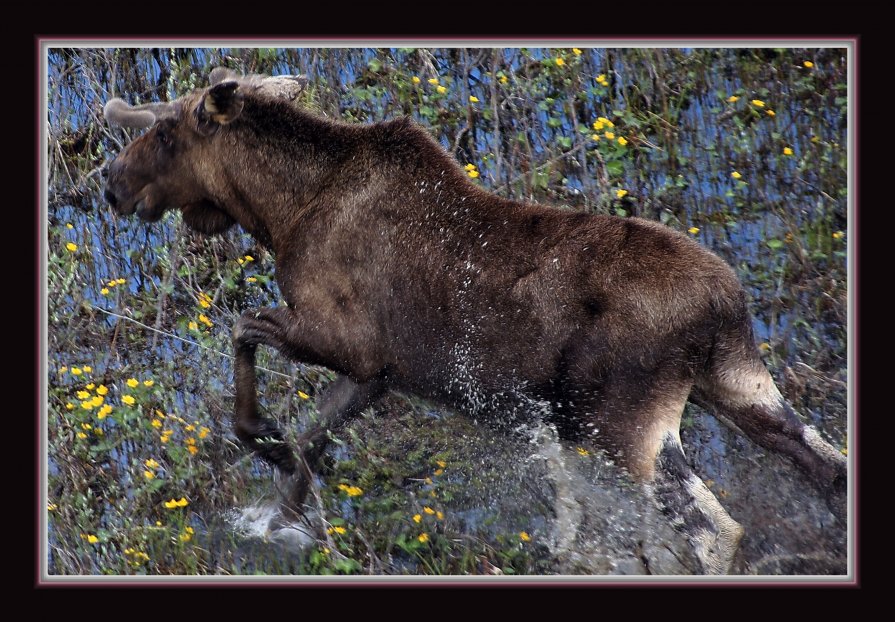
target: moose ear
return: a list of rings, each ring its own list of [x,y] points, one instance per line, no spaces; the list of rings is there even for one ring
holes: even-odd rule
[[[205,122],[211,122],[215,124],[224,125],[232,122],[241,114],[244,103],[243,95],[238,91],[239,85],[236,81],[228,80],[219,83],[209,89],[198,110],[200,119]]]

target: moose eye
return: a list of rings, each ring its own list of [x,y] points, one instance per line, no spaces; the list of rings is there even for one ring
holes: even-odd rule
[[[171,137],[169,133],[166,128],[159,126],[156,131],[156,135],[157,139],[162,145],[166,146],[170,146],[171,142]]]

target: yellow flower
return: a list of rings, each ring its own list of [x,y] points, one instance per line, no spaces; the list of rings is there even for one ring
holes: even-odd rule
[[[183,533],[180,534],[179,539],[184,542],[188,542],[192,537],[194,533],[194,529],[190,526],[186,526]]]
[[[479,172],[475,170],[472,170],[467,173],[469,177],[474,179],[480,176]]]
[[[613,140],[615,139],[615,135],[614,132],[605,132],[604,136],[609,140]]]
[[[257,282],[257,278],[255,277],[247,277],[246,280],[246,282],[253,283]]]
[[[440,94],[443,94],[447,92],[447,87],[440,85],[436,87],[436,91]]]
[[[199,300],[199,305],[203,308],[209,308],[211,305],[208,299],[204,298],[203,295],[200,295]]]
[[[426,477],[423,482],[430,485],[434,482],[433,481],[430,477]]]
[[[421,514],[417,513],[412,518],[415,523],[420,523],[422,519],[422,518]]]
[[[430,78],[429,80],[428,78],[428,83],[432,85],[437,85],[439,81],[438,78]]]
[[[793,149],[789,147],[785,147],[783,150],[783,154],[787,156],[790,156],[794,154]]]
[[[436,518],[439,520],[443,520],[444,518],[444,514],[440,511],[436,511]]]
[[[193,432],[195,429],[195,425],[191,424],[185,427],[185,431],[189,432]]]
[[[73,403],[69,402],[70,403],[66,403],[65,408],[68,410],[72,410],[76,407],[75,406]]]
[[[363,490],[356,486],[350,486],[345,490],[349,497],[354,497],[359,496],[363,494]]]
[[[76,391],[76,395],[78,399],[84,400],[90,397],[90,393],[89,392],[84,390]]]
[[[80,368],[76,367],[72,367],[71,370],[72,375],[73,375],[77,376],[82,374],[82,370]]]
[[[199,321],[205,324],[209,327],[213,326],[213,324],[211,320],[205,315],[204,314],[200,314],[198,318]]]
[[[765,106],[765,102],[761,100],[755,99],[754,98],[751,102],[753,105],[760,108]]]
[[[58,373],[63,374],[67,372],[68,371],[68,367],[66,366],[62,366],[58,371]]]
[[[102,436],[105,434],[104,433],[103,429],[96,427],[98,428],[94,428],[94,433],[98,436]]]
[[[175,504],[179,507],[184,507],[188,505],[188,501],[184,498],[186,497],[181,497]]]
[[[424,543],[428,542],[430,538],[429,537],[427,533],[423,533],[418,536],[418,538],[419,542]]]
[[[155,415],[161,419],[167,418],[166,417],[166,415],[159,410],[157,409],[153,412],[155,412]]]
[[[589,451],[586,449],[581,447],[577,447],[577,452],[580,456],[585,457],[589,456]]]
[[[86,401],[86,400],[81,402],[81,407],[86,410],[90,410],[94,407],[91,401]]]
[[[435,511],[431,508],[427,506],[426,505],[423,509],[424,513],[431,515],[435,514]]]
[[[598,122],[602,123],[606,126],[610,128],[614,128],[614,123],[610,120],[608,118],[602,117],[598,117]]]
[[[186,444],[191,446],[196,444],[196,440],[192,437],[189,437],[184,440],[185,445]]]
[[[527,532],[523,531],[522,531],[520,532],[519,533],[519,537],[523,542],[527,542],[531,541],[531,537]]]
[[[79,432],[78,431],[77,436],[79,439],[86,439],[88,435],[83,432]]]
[[[177,507],[177,501],[173,498],[168,501],[164,502],[164,507],[168,509],[172,509]]]
[[[731,174],[732,178],[736,179],[738,180],[742,178],[742,175],[737,171],[733,171]]]
[[[108,388],[104,385],[99,385],[99,387],[97,387],[96,392],[98,395],[105,396],[108,392]]]
[[[143,474],[144,476],[147,480],[151,480],[155,478],[155,473],[149,470],[144,470]]]
[[[54,511],[58,509],[58,505],[54,503],[48,502],[47,509],[49,511]]]
[[[116,284],[121,285],[126,283],[126,279],[122,278],[120,278],[116,280]]]
[[[99,542],[99,538],[96,536],[91,534],[87,536],[87,539],[88,543],[93,544]]]
[[[814,65],[814,63],[806,60],[806,61],[803,62],[803,66],[806,68],[812,68]]]
[[[475,96],[470,95],[469,98],[470,103],[478,103],[480,100]]]
[[[154,384],[154,380],[150,380],[152,379],[143,381],[144,386],[148,387],[152,387]]]
[[[167,443],[170,439],[173,434],[173,430],[163,430],[160,439],[162,443]]]
[[[305,400],[309,399],[310,396],[306,393],[304,392],[299,390],[297,393],[297,394],[301,399]]]
[[[160,466],[158,462],[151,458],[149,458],[144,462],[145,466],[146,466],[151,469],[156,469]]]
[[[415,84],[419,84],[421,81],[419,77],[415,76],[414,75],[411,79],[412,83]]]
[[[841,239],[845,236],[844,232],[840,231],[836,232],[832,234],[833,239],[837,240]]]
[[[204,439],[209,434],[210,430],[206,427],[202,427],[199,431],[198,435],[200,439]]]
[[[591,139],[595,141],[597,141],[601,140],[601,137],[597,134],[592,134]]]
[[[766,112],[767,115],[773,117],[776,115],[775,111],[769,109]]]
[[[507,84],[508,80],[508,77],[505,75],[501,75],[499,78],[501,84]]]
[[[162,421],[158,419],[153,419],[151,423],[152,427],[159,428],[163,426]]]
[[[66,244],[66,249],[71,252],[74,252],[78,250],[78,246],[75,244],[71,242],[70,242]]]
[[[559,57],[558,56],[555,60],[556,65],[561,67],[565,65],[565,62],[563,58]]]
[[[697,227],[693,226],[688,229],[688,232],[693,235],[695,235],[701,230]]]
[[[581,55],[583,51],[577,48],[572,48],[572,52],[577,56]]]
[[[139,381],[134,378],[131,378],[126,381],[127,386],[134,388],[138,386],[139,385]]]
[[[128,405],[133,405],[136,401],[134,397],[130,395],[126,395],[122,396],[122,402]]]
[[[594,122],[592,126],[594,130],[599,131],[603,129],[605,125],[602,121],[598,120]]]
[[[95,388],[95,384],[91,382],[85,386],[85,389],[89,390],[93,390]]]
[[[596,81],[602,83],[606,82],[606,76],[605,74],[601,74],[596,77]]]
[[[625,146],[629,143],[628,142],[624,137],[619,137],[618,139],[618,143],[623,146]]]
[[[85,373],[89,373],[93,371],[91,366],[85,365],[83,366],[83,370]]]
[[[110,292],[110,290],[109,289],[104,287],[100,291],[101,294],[105,296],[109,294]]]
[[[434,475],[437,476],[439,476],[443,474],[443,469],[440,468],[435,471],[434,470]]]
[[[730,103],[734,103],[738,101],[739,99],[739,97],[735,95],[732,95],[726,100]]]
[[[437,460],[436,463],[441,469],[446,468],[447,463],[443,460]]]
[[[469,171],[475,170],[477,168],[476,165],[471,163],[467,163],[464,167],[464,170]]]
[[[74,228],[72,224],[70,223],[66,223],[66,228],[68,229],[72,229]]]
[[[625,197],[628,193],[628,191],[624,189],[620,189],[616,191],[616,197],[620,199]]]
[[[195,321],[191,321],[187,324],[189,329],[194,331],[198,330],[198,325]]]
[[[197,447],[193,445],[188,445],[187,449],[191,455],[195,455],[199,451]]]
[[[91,403],[92,403],[94,407],[98,407],[102,405],[104,401],[104,400],[103,396],[97,395],[91,399]]]
[[[239,265],[243,265],[245,263],[243,258],[238,258],[237,261]]]
[[[332,534],[335,533],[341,535],[345,534],[347,530],[343,527],[339,526],[334,526],[336,527],[330,527],[327,531],[328,534]]]
[[[82,429],[86,430],[90,430],[92,427],[92,425],[86,422],[81,424]]]

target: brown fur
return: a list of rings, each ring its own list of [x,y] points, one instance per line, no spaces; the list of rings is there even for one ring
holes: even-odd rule
[[[478,187],[428,133],[407,119],[360,126],[320,118],[226,81],[178,100],[179,116],[165,119],[127,147],[111,166],[107,196],[116,209],[156,221],[166,209],[180,208],[189,226],[213,234],[237,223],[275,253],[277,282],[289,307],[246,312],[236,327],[236,429],[241,438],[286,473],[296,474],[294,505],[304,500],[309,470],[327,441],[317,430],[307,434],[298,458],[286,446],[260,442],[260,437],[280,437],[274,425],[258,416],[254,385],[254,352],[257,344],[271,345],[295,360],[328,367],[347,377],[323,400],[325,426],[343,423],[390,387],[412,392],[478,416],[504,420],[545,414],[567,438],[585,434],[614,453],[640,480],[652,482],[664,437],[676,439],[683,402],[694,384],[707,404],[726,410],[755,441],[790,454],[825,486],[844,473],[844,463],[821,457],[801,440],[804,427],[778,396],[767,398],[773,385],[756,352],[744,293],[731,268],[688,237],[651,221],[574,213],[501,198]],[[762,388],[736,384],[739,373],[760,370],[771,384]],[[673,482],[688,481],[678,459]]]

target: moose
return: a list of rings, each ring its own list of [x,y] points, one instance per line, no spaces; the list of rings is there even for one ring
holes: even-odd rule
[[[289,505],[300,511],[330,435],[391,389],[414,394],[486,421],[538,416],[555,427],[562,439],[586,438],[609,453],[651,495],[694,550],[704,574],[729,573],[744,531],[687,464],[678,429],[688,399],[708,410],[759,445],[784,454],[809,475],[840,520],[844,520],[848,461],[811,427],[803,423],[779,392],[756,347],[745,292],[732,269],[720,258],[680,232],[648,220],[581,213],[499,197],[471,181],[454,158],[420,126],[406,118],[364,125],[320,117],[291,102],[304,85],[302,77],[241,76],[220,67],[211,73],[211,84],[175,100],[133,106],[116,97],[105,104],[105,118],[113,125],[150,129],[134,140],[108,165],[105,197],[116,212],[154,223],[168,210],[180,209],[185,224],[204,234],[218,234],[237,224],[275,255],[276,279],[286,305],[244,311],[231,332],[235,354],[235,435],[287,477]],[[271,346],[293,361],[323,366],[338,374],[318,401],[320,423],[303,433],[293,449],[274,422],[258,413],[254,360],[258,345]]]

